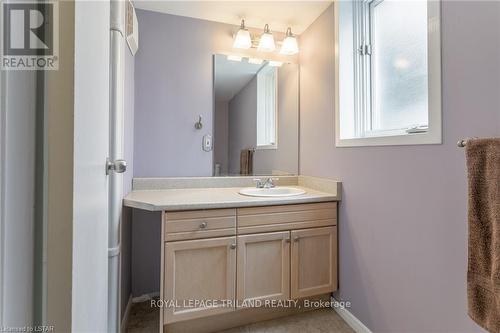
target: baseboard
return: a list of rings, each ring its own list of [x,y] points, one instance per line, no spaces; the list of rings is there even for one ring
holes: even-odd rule
[[[351,313],[348,309],[339,307],[333,307],[333,308],[338,315],[357,333],[372,333],[362,322]],[[337,301],[333,298],[332,296],[332,301]]]
[[[159,297],[159,292],[153,292],[155,293],[150,293],[135,297],[132,298],[132,303],[138,303],[148,301],[156,297]]]
[[[125,333],[126,331],[127,326],[129,318],[132,305],[133,301],[132,295],[130,295],[127,303],[125,311],[123,317],[121,321],[120,331],[121,333]]]

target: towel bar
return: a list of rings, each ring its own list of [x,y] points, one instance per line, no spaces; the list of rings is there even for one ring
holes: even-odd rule
[[[477,139],[477,137],[474,137],[470,138],[462,139],[457,142],[457,146],[460,147],[464,147],[466,146],[468,141],[472,139]]]

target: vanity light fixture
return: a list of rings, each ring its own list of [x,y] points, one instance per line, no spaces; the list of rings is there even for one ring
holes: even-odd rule
[[[270,31],[269,26],[267,23],[264,28],[264,32],[263,33],[260,37],[260,39],[258,47],[258,51],[269,52],[271,52],[275,50],[275,45],[274,38],[271,32]]]
[[[248,61],[248,63],[255,64],[259,65],[263,63],[264,61],[263,59],[253,58],[249,58]]]
[[[289,27],[286,32],[286,36],[284,40],[283,41],[280,51],[281,54],[288,55],[293,55],[298,53],[299,51],[298,45],[296,37],[292,34],[291,28]]]
[[[235,61],[239,62],[243,59],[242,58],[241,56],[231,55],[227,55],[227,59],[231,61]]]
[[[268,65],[272,67],[281,67],[283,64],[283,62],[277,61],[269,61]]]
[[[248,49],[252,46],[252,42],[250,32],[246,29],[245,24],[245,20],[243,19],[242,18],[240,28],[236,34],[234,38],[233,44],[233,48],[244,49]]]

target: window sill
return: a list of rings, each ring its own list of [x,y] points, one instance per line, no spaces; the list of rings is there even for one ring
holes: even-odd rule
[[[396,135],[374,136],[358,138],[350,138],[344,139],[336,137],[336,147],[354,147],[377,146],[386,146],[409,145],[441,144],[442,142],[441,133],[429,131],[424,133],[417,133]]]
[[[258,146],[254,149],[259,150],[276,150],[278,148],[277,145],[260,145],[262,146]]]

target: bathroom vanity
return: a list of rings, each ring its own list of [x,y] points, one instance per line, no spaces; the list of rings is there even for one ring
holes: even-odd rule
[[[238,316],[241,323],[246,323],[244,311],[250,311],[257,305],[272,304],[266,301],[284,300],[296,300],[328,294],[337,289],[337,203],[340,198],[340,183],[328,180],[327,193],[308,187],[319,183],[309,179],[309,184],[299,184],[300,177],[284,177],[283,183],[304,190],[305,194],[286,197],[252,197],[239,194],[240,187],[202,188],[173,188],[158,186],[139,185],[140,190],[134,190],[123,200],[126,206],[141,209],[161,211],[161,273],[160,298],[163,302],[160,317],[160,327],[185,322],[214,318],[218,315]],[[252,181],[241,177],[237,177],[244,182]],[[275,310],[267,308],[269,313]]]

